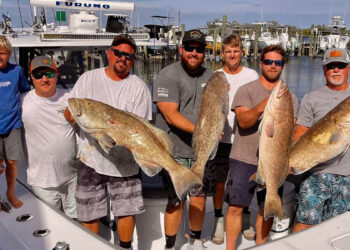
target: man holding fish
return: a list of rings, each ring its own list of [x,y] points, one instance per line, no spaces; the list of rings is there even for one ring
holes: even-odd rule
[[[116,143],[106,134],[92,132],[92,136],[81,129],[78,138],[79,149],[78,154],[80,161],[77,172],[78,178],[76,195],[78,218],[85,227],[96,233],[99,231],[99,218],[106,216],[108,210],[107,196],[110,196],[113,214],[118,217],[118,232],[120,240],[119,245],[122,249],[132,249],[131,242],[135,224],[135,215],[144,212],[144,205],[142,195],[141,179],[139,173],[139,166],[135,161],[131,152],[126,147],[113,147],[108,154],[107,145]],[[88,98],[109,104],[111,106],[149,120],[152,120],[152,105],[150,92],[145,83],[135,75],[130,73],[135,57],[136,45],[134,39],[125,33],[116,36],[107,52],[108,62],[108,67],[85,72],[78,80],[72,91],[72,97],[81,98]],[[67,109],[65,115],[67,120],[72,122],[75,120]],[[117,121],[111,120],[116,126],[119,126]]]
[[[267,47],[261,52],[260,61],[260,66],[262,73],[258,80],[245,84],[238,89],[235,95],[231,108],[235,112],[238,125],[235,131],[235,137],[230,154],[230,166],[224,198],[229,205],[226,217],[226,249],[235,249],[237,238],[242,229],[242,215],[244,207],[249,206],[253,197],[257,184],[249,179],[258,169],[258,154],[259,138],[258,129],[262,119],[262,115],[269,100],[269,97],[276,99],[280,96],[289,95],[288,87],[279,81],[286,59],[286,51],[280,46],[272,45]],[[273,222],[273,218],[264,221],[264,204],[266,192],[265,189],[257,192],[259,211],[256,221],[256,244],[260,244],[265,243]],[[279,128],[280,124],[272,122],[260,133],[265,133],[269,139],[274,138],[274,132],[283,131]],[[291,117],[294,123],[297,112],[297,98],[292,94],[292,102],[294,113]],[[270,95],[277,85],[281,93],[278,95]],[[263,178],[268,188],[269,178],[275,180],[269,177],[256,179],[259,183]],[[259,170],[257,176],[261,173],[266,173],[261,168],[259,160]],[[277,148],[271,148],[267,151],[281,150],[275,146]],[[280,174],[276,171],[278,173],[271,173],[267,176],[274,176]],[[270,105],[269,110],[275,110],[274,105]],[[288,173],[288,165],[282,167],[287,171]],[[278,192],[281,197],[282,192],[281,187]],[[289,151],[288,147],[282,150]],[[270,166],[261,166],[265,169]],[[275,183],[275,187],[280,185]]]
[[[296,128],[294,134],[294,140],[298,140],[295,144],[292,149],[290,161],[291,172],[294,174],[299,174],[313,167],[309,172],[309,176],[301,185],[299,195],[299,199],[296,217],[296,223],[293,229],[294,232],[306,229],[325,220],[350,210],[350,170],[349,166],[350,158],[350,151],[348,151],[348,143],[344,144],[343,141],[348,137],[350,123],[350,104],[349,100],[350,92],[348,78],[350,58],[346,50],[337,48],[326,51],[323,62],[323,68],[326,80],[326,84],[306,94],[302,100]],[[314,159],[318,160],[322,157],[325,161],[320,163],[314,167],[311,163]],[[310,156],[304,157],[302,153],[306,153]],[[324,120],[323,117],[329,117]]]

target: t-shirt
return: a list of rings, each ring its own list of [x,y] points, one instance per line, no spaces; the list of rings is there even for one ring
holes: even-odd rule
[[[152,120],[152,103],[150,91],[145,83],[135,75],[131,74],[126,78],[120,81],[115,81],[109,78],[105,72],[105,68],[100,68],[86,72],[79,78],[72,91],[71,96],[78,98],[88,98],[102,102],[121,110],[129,112],[149,120]],[[102,150],[97,141],[81,129],[80,130],[78,140],[78,157],[83,163],[92,168],[98,173],[110,176],[123,177],[132,176],[138,174],[139,168],[131,152],[124,147],[114,147],[108,154]]]
[[[235,139],[234,139],[230,154],[230,158],[232,158],[249,164],[258,165],[258,155],[259,137],[258,128],[260,123],[262,119],[262,114],[256,124],[250,128],[244,129],[241,128],[237,125],[235,132]],[[272,93],[272,90],[267,90],[258,79],[252,82],[246,84],[240,87],[235,94],[234,99],[232,105],[233,110],[238,107],[246,107],[252,109],[261,102],[268,96]],[[294,117],[297,117],[298,111],[298,104],[297,97],[291,92],[294,112]]]
[[[153,84],[153,102],[173,102],[179,104],[179,112],[191,122],[196,125],[199,106],[203,90],[207,82],[212,75],[212,71],[206,69],[201,66],[198,76],[191,76],[182,68],[181,62],[177,62],[162,69]],[[174,145],[174,155],[178,157],[187,158],[194,158],[194,152],[192,148],[192,134],[188,133],[168,124],[161,113],[158,110],[156,118],[156,127],[157,127],[167,132]]]
[[[310,128],[322,118],[342,101],[350,95],[350,87],[344,91],[336,91],[331,89],[326,85],[324,85],[306,94],[303,98],[300,105],[300,109],[297,121],[297,125],[305,126]],[[350,150],[347,150],[345,154],[342,154],[326,162],[318,164],[317,166],[313,167],[310,171],[314,173],[318,172],[336,174],[347,176],[350,175],[350,170],[349,166],[350,160]]]
[[[25,78],[22,67],[13,64],[9,64],[5,69],[0,70],[0,134],[5,134],[9,132],[22,126],[21,112],[20,99],[20,93],[26,92],[30,90],[30,87]]]
[[[234,96],[238,88],[243,85],[250,82],[258,79],[259,77],[258,73],[255,70],[242,66],[242,70],[237,74],[229,74],[227,73],[222,69],[217,70],[220,71],[224,72],[227,79],[230,85],[229,96],[229,104],[231,105],[233,101]],[[228,114],[226,123],[223,131],[224,133],[220,142],[225,143],[232,143],[234,138],[234,133],[233,133],[235,130],[236,124],[234,124],[235,118],[235,113],[231,109]]]
[[[62,89],[58,88],[54,96],[47,98],[38,96],[33,90],[21,96],[22,102],[22,116],[24,132],[27,169],[27,181],[29,185],[35,186],[43,188],[57,187],[75,176],[77,163],[76,154],[76,136],[72,125],[67,122],[63,114],[69,95],[69,90]]]

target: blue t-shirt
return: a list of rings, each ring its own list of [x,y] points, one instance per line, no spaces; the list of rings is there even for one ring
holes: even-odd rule
[[[26,92],[30,90],[30,87],[24,75],[22,67],[9,63],[5,69],[0,70],[0,134],[5,134],[9,132],[22,126],[21,112],[20,101],[20,93]]]

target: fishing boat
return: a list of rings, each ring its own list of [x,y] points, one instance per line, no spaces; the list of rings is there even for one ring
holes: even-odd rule
[[[334,48],[339,48],[346,49],[348,45],[349,41],[349,37],[348,35],[344,35],[343,32],[346,28],[344,21],[341,16],[333,16],[331,20],[331,22],[328,26],[330,29],[330,33],[321,37],[320,44],[320,52],[324,52],[329,49]]]

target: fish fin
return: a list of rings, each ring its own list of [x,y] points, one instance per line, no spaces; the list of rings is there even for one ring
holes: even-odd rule
[[[168,153],[172,155],[174,150],[174,146],[168,135],[164,130],[156,128],[156,127],[150,125],[152,124],[147,123],[146,125],[150,128],[153,133],[157,138],[162,145],[164,146]],[[151,126],[148,126],[149,125]]]
[[[111,149],[111,148],[116,146],[116,143],[108,134],[99,132],[100,133],[92,133],[91,135],[96,139],[103,150],[107,153],[109,153]]]
[[[345,154],[349,148],[350,146],[350,144],[346,145],[346,146],[343,152],[342,151],[342,155],[346,155]]]
[[[158,166],[153,166],[155,167],[151,168],[148,166],[144,166],[146,165],[139,164],[140,167],[144,173],[148,176],[152,177],[159,173],[162,169],[162,168]]]
[[[257,191],[261,191],[261,190],[265,189],[265,183],[263,179],[259,174],[259,172],[257,172],[253,174],[249,179],[249,181],[254,181],[258,184],[257,187]]]
[[[271,217],[278,217],[281,221],[283,218],[283,214],[282,203],[280,197],[279,198],[277,191],[274,195],[268,192],[266,193],[266,197],[264,209],[264,219],[266,220]]]
[[[222,106],[222,114],[227,115],[229,112],[229,106],[228,102],[224,102]]]
[[[329,144],[334,144],[338,142],[341,137],[340,133],[337,129],[330,137],[328,141]]]
[[[258,134],[261,135],[262,127],[262,121],[260,121],[258,128]]]
[[[274,123],[272,122],[270,122],[266,124],[265,131],[266,136],[270,138],[273,138],[274,134]]]
[[[178,166],[171,171],[168,170],[169,175],[171,179],[176,193],[179,199],[182,200],[187,193],[193,188],[202,186],[202,182],[200,178],[192,171],[183,165],[178,163],[177,164]]]

